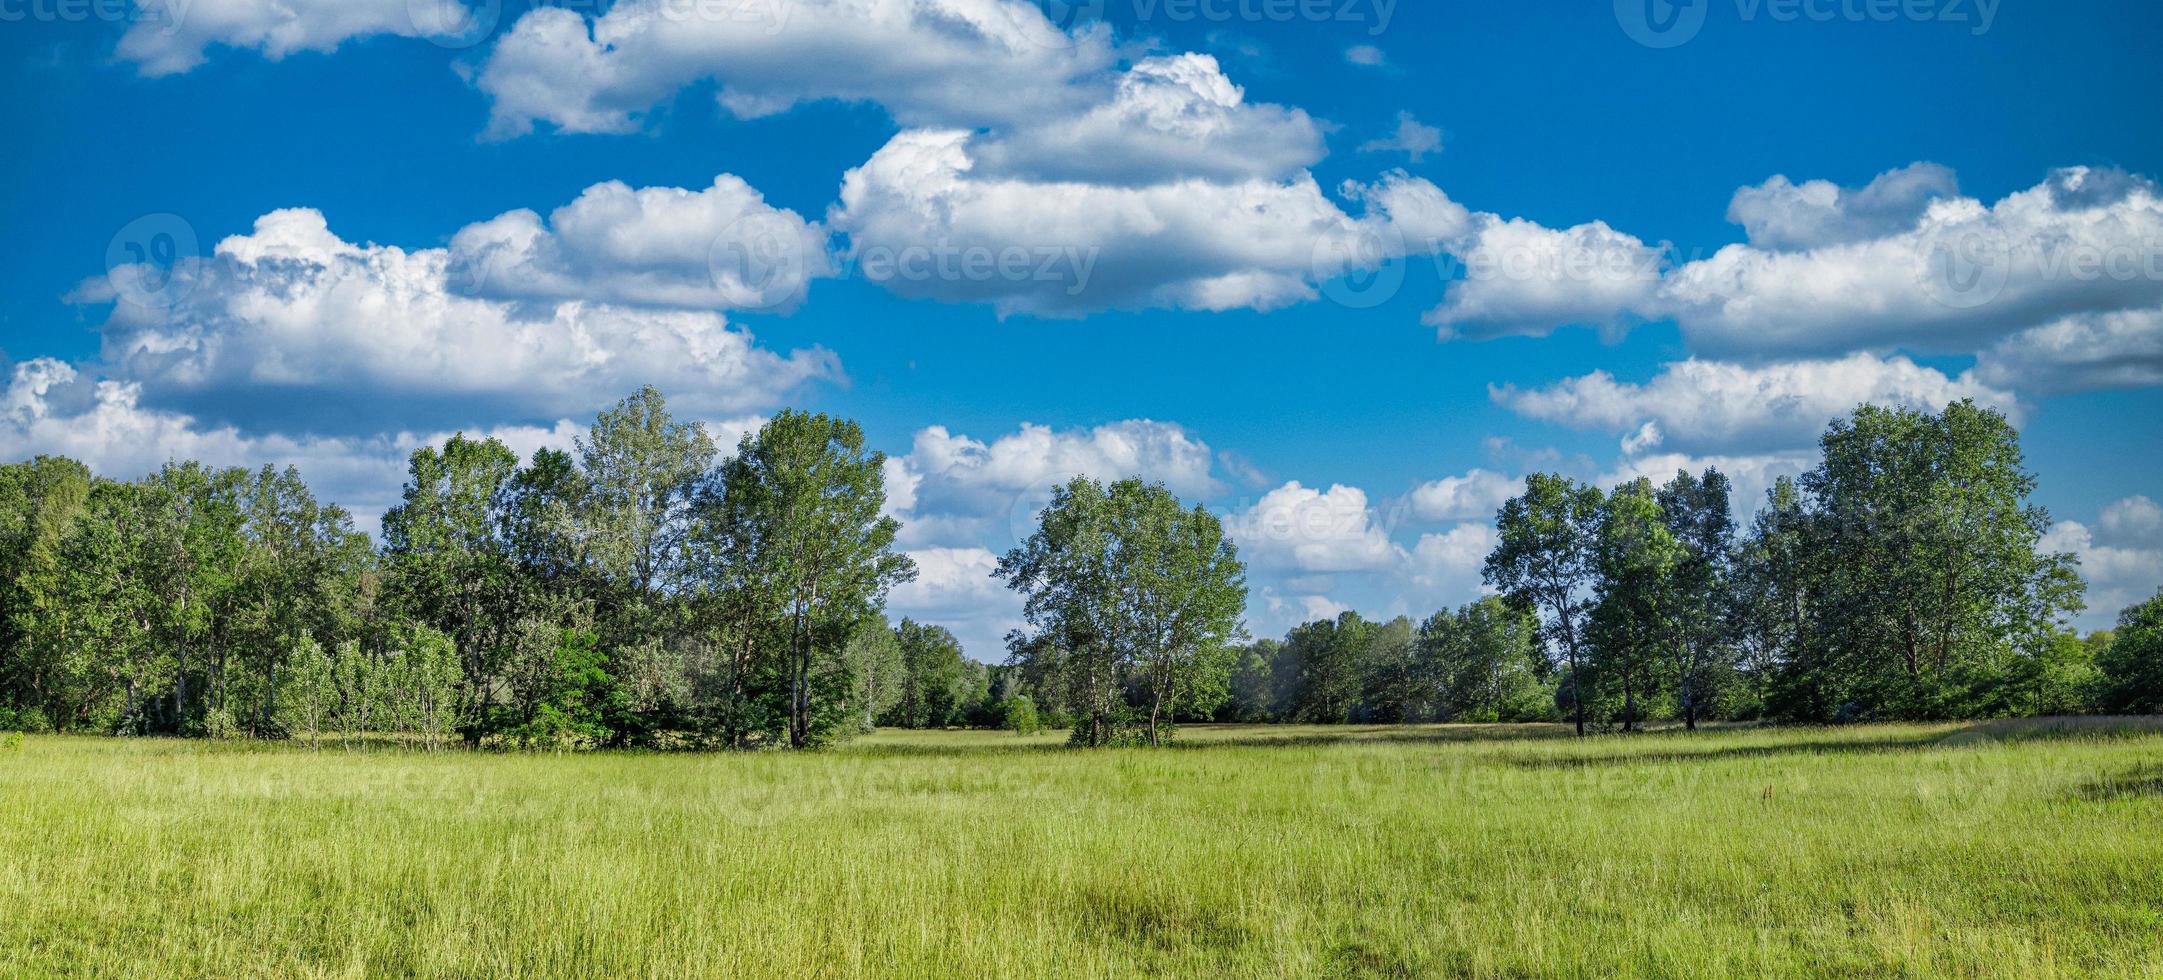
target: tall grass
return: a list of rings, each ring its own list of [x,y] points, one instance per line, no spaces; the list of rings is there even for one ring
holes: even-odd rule
[[[1001,733],[885,733],[840,750],[804,755],[519,755],[245,748],[170,741],[35,737],[0,753],[0,975],[309,976],[817,976],[1854,975],[2163,975],[2163,733],[1921,725],[1562,739],[1554,728],[1188,729],[1184,749],[1075,752]]]

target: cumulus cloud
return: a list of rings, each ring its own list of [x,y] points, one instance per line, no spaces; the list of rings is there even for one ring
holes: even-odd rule
[[[1651,381],[1641,384],[1617,381],[1609,372],[1598,371],[1541,388],[1523,390],[1506,384],[1489,389],[1494,400],[1520,415],[1581,430],[1601,431],[1628,438],[1627,450],[1640,453],[1660,448],[1689,452],[1758,450],[1812,445],[1829,421],[1865,403],[1935,410],[1963,397],[2016,414],[2019,407],[2012,395],[1963,376],[1957,379],[1904,358],[1855,353],[1839,359],[1797,361],[1754,366],[1697,359],[1668,364]]]
[[[1277,179],[1296,174],[1321,159],[1325,152],[1319,125],[1300,109],[1245,102],[1243,90],[1223,74],[1214,56],[1192,53],[1143,60],[1119,76],[1110,99],[1076,114],[1018,124],[973,143],[970,151],[980,175],[1025,177],[1036,180],[1141,185],[1185,178],[1232,181],[1250,178]]]
[[[1499,542],[1498,533],[1490,522],[1467,522],[1455,526],[1444,532],[1424,534],[1409,552],[1406,565],[1411,583],[1416,586],[1425,605],[1444,608],[1462,604],[1488,591],[1483,581],[1485,561]]]
[[[2136,495],[2115,501],[2104,508],[2098,522],[2100,530],[2108,540],[2149,548],[2163,548],[2163,506],[2145,495]]]
[[[1880,174],[1862,188],[1844,188],[1824,180],[1810,180],[1798,185],[1778,174],[1760,185],[1737,190],[1726,213],[1729,221],[1744,227],[1752,246],[1775,251],[1796,251],[1881,237],[1912,229],[1933,200],[1957,196],[1959,190],[1953,170],[1935,163],[1919,162]]]
[[[2013,335],[1980,352],[1975,369],[1976,376],[1989,384],[2045,394],[2105,389],[2149,387],[2163,384],[2163,307],[2069,316]]]
[[[155,77],[185,72],[203,64],[212,45],[253,50],[274,61],[301,51],[330,52],[350,40],[382,35],[409,37],[463,37],[491,26],[459,0],[136,0],[137,17],[117,44],[117,57],[136,64],[141,74]]]
[[[440,444],[453,433],[400,431],[352,436],[249,434],[234,426],[205,423],[189,415],[145,407],[138,383],[86,377],[75,367],[48,357],[15,364],[0,406],[0,457],[19,459],[42,454],[64,455],[82,462],[100,475],[129,480],[150,474],[169,461],[197,460],[213,466],[294,466],[322,499],[345,506],[364,530],[372,531],[382,512],[397,501],[410,453],[423,446]],[[569,449],[583,428],[565,419],[552,424],[481,426],[466,430],[472,436],[499,438],[523,457],[541,448]]]
[[[452,276],[450,251],[347,242],[331,232],[320,212],[292,208],[264,215],[249,234],[224,239],[209,257],[192,264],[170,304],[139,303],[91,288],[79,299],[119,299],[102,330],[102,357],[109,373],[141,384],[148,396],[224,400],[228,408],[289,411],[331,405],[324,422],[352,421],[352,405],[367,404],[371,423],[421,405],[466,404],[514,418],[551,418],[588,411],[648,382],[672,393],[691,414],[730,413],[769,404],[806,381],[839,377],[838,362],[821,348],[775,354],[712,311],[650,309],[576,299],[555,303],[514,303],[470,294]]]
[[[1225,524],[1247,561],[1267,568],[1289,570],[1310,574],[1384,570],[1401,562],[1403,551],[1394,544],[1370,507],[1363,489],[1336,484],[1323,491],[1292,481],[1267,493],[1247,509],[1228,518]]]
[[[824,230],[793,212],[767,205],[761,194],[736,176],[723,174],[704,190],[657,187],[634,189],[617,180],[591,186],[572,202],[554,210],[546,220],[524,208],[461,229],[451,240],[448,272],[453,282],[478,295],[512,299],[585,300],[620,304],[723,309],[786,309],[801,303],[810,279],[832,274]]]
[[[2163,518],[2152,499],[2136,496],[2107,504],[2095,527],[2076,521],[2058,521],[2039,544],[2042,551],[2071,553],[2079,559],[2081,576],[2088,582],[2087,609],[2076,622],[2084,629],[2112,627],[2120,610],[2151,598],[2163,584],[2163,543],[2158,533]]]
[[[1390,136],[1371,140],[1359,146],[1360,152],[1400,152],[1406,154],[1413,163],[1421,163],[1426,155],[1442,150],[1442,133],[1440,129],[1420,123],[1410,112],[1400,112],[1397,117],[1396,127]]]
[[[1222,183],[1190,178],[1138,187],[978,175],[972,134],[958,130],[909,130],[898,135],[863,165],[848,172],[827,223],[850,236],[850,253],[863,275],[904,296],[992,304],[999,312],[1070,316],[1108,308],[1273,309],[1316,297],[1318,283],[1382,257],[1360,247],[1390,215],[1391,203],[1447,201],[1438,191],[1422,196],[1405,188],[1417,182],[1399,175],[1358,193],[1371,203],[1366,218],[1352,219],[1305,173],[1282,182],[1255,178]]]
[[[1920,163],[1883,175],[1862,189],[1842,189],[1818,180],[1797,185],[1781,177],[1738,193],[1729,217],[1744,224],[1753,242],[1724,247],[1708,257],[1667,267],[1662,250],[1596,222],[1560,232],[1527,222],[1483,217],[1477,240],[1447,244],[1468,265],[1466,280],[1453,285],[1428,320],[1450,335],[1542,334],[1572,323],[1618,329],[1644,320],[1675,319],[1692,348],[1713,356],[1814,354],[1897,347],[1962,354],[2033,328],[2055,328],[2017,339],[1998,360],[1997,382],[2020,385],[2021,354],[2041,356],[2039,384],[2113,384],[2136,373],[2052,369],[2069,358],[2061,348],[2089,332],[2144,352],[2149,338],[2138,320],[2098,321],[2093,317],[2163,306],[2163,200],[2152,181],[2120,171],[2076,166],[2052,172],[2042,183],[1989,204],[1955,194],[1949,171]]]
[[[904,523],[903,538],[913,546],[1006,543],[1026,536],[1054,488],[1078,475],[1106,481],[1135,477],[1161,482],[1184,499],[1195,501],[1220,493],[1222,486],[1213,474],[1211,447],[1176,424],[1146,420],[1126,420],[1084,429],[1064,431],[1030,423],[987,442],[936,425],[916,432],[910,453],[889,459],[886,477],[891,512]]]
[[[979,547],[921,549],[908,552],[917,565],[917,579],[892,589],[887,606],[891,618],[911,617],[948,628],[960,640],[967,655],[984,662],[1004,661],[1006,632],[1025,626],[1021,597],[992,576],[998,558],[989,550]]]
[[[1447,477],[1420,485],[1407,498],[1413,513],[1423,519],[1433,521],[1491,519],[1506,501],[1522,491],[1524,480],[1486,469],[1474,469],[1462,475]]]
[[[1439,328],[1444,339],[1460,336],[1544,335],[1561,326],[1586,325],[1616,331],[1644,318],[1655,306],[1665,251],[1596,221],[1557,230],[1529,221],[1482,214],[1472,218],[1473,231],[1445,245],[1465,266],[1464,278],[1450,285],[1442,303],[1425,315],[1425,322]]]
[[[626,132],[685,87],[714,83],[722,110],[746,118],[775,114],[803,102],[829,99],[876,102],[905,125],[988,125],[1063,113],[1091,100],[1087,87],[1113,63],[1114,50],[1101,27],[1063,31],[1025,0],[813,0],[687,5],[669,0],[623,0],[596,18],[556,6],[525,13],[494,48],[475,82],[493,101],[489,132],[499,138],[524,134],[538,121],[568,132]]]

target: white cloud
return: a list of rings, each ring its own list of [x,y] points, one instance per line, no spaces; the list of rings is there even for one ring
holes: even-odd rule
[[[2013,332],[2081,314],[2158,306],[2163,300],[2163,204],[2150,182],[2115,171],[2075,168],[2054,172],[2044,182],[1987,206],[1968,197],[1933,200],[1914,223],[1890,234],[1791,253],[1737,244],[1674,270],[1661,290],[1659,307],[1677,317],[1690,343],[1701,350],[1822,351],[1899,344],[1921,349],[1962,352]]]
[[[2163,385],[2163,307],[2068,316],[2052,323],[2017,333],[1989,347],[1978,356],[1975,376],[1994,385],[2047,394],[2116,388],[2136,388]]]
[[[1912,229],[1933,200],[1958,195],[1957,181],[1951,169],[1935,163],[1919,162],[1880,174],[1863,188],[1843,188],[1824,180],[1810,180],[1798,185],[1783,176],[1774,176],[1761,185],[1739,189],[1730,202],[1727,219],[1744,227],[1752,246],[1775,251],[1802,250],[1880,237]]]
[[[1410,112],[1400,112],[1397,117],[1396,128],[1389,137],[1371,140],[1359,146],[1360,152],[1404,152],[1413,163],[1421,163],[1426,155],[1442,150],[1442,133],[1440,129],[1420,123]]]
[[[2070,552],[2079,558],[2081,574],[2088,584],[2087,609],[2076,622],[2084,629],[2112,627],[2120,610],[2152,597],[2163,584],[2163,543],[2156,540],[2147,522],[2154,518],[2155,503],[2144,497],[2132,497],[2108,505],[2096,529],[2075,521],[2060,521],[2053,525],[2038,547],[2045,552]]]
[[[1358,245],[1389,217],[1390,203],[1448,201],[1437,192],[1422,196],[1404,189],[1415,181],[1397,175],[1372,188],[1370,225],[1347,216],[1305,173],[1283,182],[1253,178],[1223,184],[1193,178],[1139,187],[979,176],[970,133],[956,130],[912,130],[901,133],[844,179],[840,202],[827,222],[850,236],[850,250],[863,275],[904,296],[992,304],[999,312],[1067,316],[1108,308],[1271,309],[1314,298],[1317,283],[1384,256],[1364,253]]]
[[[410,454],[421,446],[441,444],[451,432],[396,432],[344,437],[245,433],[234,426],[206,424],[188,415],[144,407],[139,384],[85,377],[76,368],[48,357],[15,364],[0,409],[0,457],[18,459],[41,454],[63,455],[81,461],[99,475],[130,480],[153,472],[169,461],[197,460],[213,466],[294,466],[322,500],[346,506],[363,529],[372,531],[381,513],[397,501]],[[584,428],[565,419],[549,424],[469,427],[470,436],[500,438],[523,458],[540,448],[568,449]]]
[[[1191,504],[1219,493],[1223,487],[1212,474],[1213,451],[1177,424],[1145,420],[1127,420],[1085,429],[1064,431],[1025,422],[1019,430],[986,442],[935,425],[916,432],[910,454],[889,459],[887,474],[891,511],[904,523],[903,538],[913,545],[969,545],[1015,541],[1027,535],[1054,488],[1079,475],[1107,482],[1137,476],[1161,483]]]
[[[349,40],[385,35],[409,37],[461,37],[490,26],[458,0],[136,0],[136,18],[117,44],[117,57],[136,63],[141,74],[155,77],[185,72],[203,64],[212,45],[255,50],[273,62],[300,51],[331,52]]]
[[[1447,339],[1457,336],[1543,335],[1565,325],[1590,325],[1613,331],[1630,325],[1652,307],[1659,287],[1663,251],[1596,220],[1557,231],[1523,219],[1503,219],[1485,214],[1475,217],[1473,232],[1446,245],[1465,265],[1465,278],[1450,285],[1443,301],[1423,318]]]
[[[876,102],[905,125],[986,125],[1063,113],[1091,100],[1086,89],[1114,60],[1107,32],[1097,28],[1062,31],[1024,0],[806,0],[688,5],[670,0],[624,0],[593,19],[568,9],[547,6],[525,14],[493,49],[476,82],[493,100],[490,134],[516,136],[542,121],[568,132],[626,132],[685,87],[712,81],[721,108],[739,117],[769,116],[803,102],[827,99]]]
[[[1223,74],[1215,57],[1190,53],[1143,60],[1119,77],[1110,99],[1085,111],[1012,126],[971,144],[977,176],[1013,176],[1042,181],[1073,181],[1141,185],[1185,178],[1231,181],[1253,178],[1277,180],[1298,174],[1325,155],[1320,127],[1301,109],[1245,102],[1243,91]]]
[[[946,627],[954,633],[968,655],[984,662],[1002,662],[1005,657],[1005,633],[1025,626],[1021,597],[992,576],[997,564],[997,556],[981,547],[919,549],[909,552],[917,567],[917,579],[892,589],[888,604],[889,616],[897,620],[905,616]]]
[[[1408,499],[1414,514],[1423,519],[1433,521],[1491,519],[1504,503],[1522,490],[1524,480],[1486,469],[1474,469],[1464,474],[1429,482],[1414,489]]]
[[[2115,501],[2104,508],[2098,522],[2099,528],[2108,540],[2142,547],[2163,548],[2163,507],[2145,495],[2136,495]]]
[[[1323,492],[1292,481],[1267,493],[1247,510],[1230,516],[1225,523],[1246,561],[1267,568],[1295,570],[1304,573],[1329,573],[1384,570],[1398,565],[1404,554],[1378,522],[1362,489],[1336,484]]]
[[[1490,388],[1494,400],[1520,415],[1574,428],[1630,436],[1630,451],[1643,452],[1658,448],[1691,452],[1749,450],[1812,445],[1829,421],[1865,403],[1935,410],[1963,397],[2016,414],[2019,407],[2011,395],[1965,377],[1955,379],[1901,357],[1882,358],[1858,352],[1839,359],[1777,363],[1757,366],[1693,359],[1666,365],[1649,383],[1621,383],[1604,370],[1526,391],[1507,385]]]
[[[520,209],[462,228],[451,241],[449,273],[453,282],[475,294],[499,298],[573,300],[688,308],[749,309],[792,308],[802,301],[809,279],[832,274],[824,230],[788,210],[768,206],[761,195],[738,177],[723,174],[704,190],[657,187],[634,189],[617,180],[590,186],[572,203],[556,208],[545,222],[532,210]]]
[[[1500,540],[1495,529],[1489,522],[1468,522],[1454,526],[1445,532],[1424,534],[1409,553],[1407,564],[1411,582],[1420,589],[1426,605],[1442,608],[1463,604],[1487,592],[1483,580],[1485,562]]]
[[[1996,359],[1996,381],[2024,387],[2023,368],[2037,367],[2036,387],[2142,383],[2146,369],[2087,369],[2076,346],[2088,338],[2126,346],[2131,356],[2146,357],[2153,341],[2144,321],[2079,319],[2163,306],[2163,198],[2149,180],[2119,171],[2079,167],[2054,171],[2041,183],[1990,204],[1952,194],[1952,175],[1936,165],[1918,164],[1882,175],[1865,188],[1848,191],[1818,180],[1796,186],[1782,177],[1739,192],[1729,216],[1745,225],[1754,243],[1730,245],[1705,258],[1666,268],[1663,251],[1597,222],[1558,232],[1526,221],[1480,216],[1477,236],[1444,244],[1467,264],[1467,275],[1427,317],[1444,335],[1540,334],[1574,323],[1616,330],[1647,320],[1674,318],[1692,348],[1704,354],[1816,354],[1897,347],[1960,354],[2031,328],[2052,328],[2014,340]]]
[[[135,303],[122,296],[102,330],[105,368],[161,399],[177,392],[246,402],[260,410],[275,407],[271,393],[301,393],[294,403],[338,399],[394,410],[410,399],[491,406],[500,417],[551,418],[589,411],[649,382],[670,393],[691,415],[736,412],[772,403],[806,381],[840,376],[836,359],[820,348],[775,354],[713,312],[657,310],[575,300],[531,306],[465,295],[451,276],[449,251],[351,243],[338,238],[314,209],[290,209],[264,215],[251,234],[227,238],[195,266],[172,306]]]
[[[1375,45],[1362,44],[1349,47],[1345,50],[1344,55],[1347,62],[1364,67],[1385,67],[1388,63],[1387,54]]]

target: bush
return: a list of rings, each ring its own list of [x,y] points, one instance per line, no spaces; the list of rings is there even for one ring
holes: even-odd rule
[[[1022,735],[1030,735],[1041,731],[1044,727],[1033,699],[1026,695],[1018,695],[999,703],[1000,726]]]

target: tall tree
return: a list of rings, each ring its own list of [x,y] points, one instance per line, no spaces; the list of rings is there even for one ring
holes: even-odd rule
[[[1715,468],[1707,468],[1700,477],[1683,470],[1656,492],[1655,499],[1670,534],[1682,550],[1672,581],[1676,635],[1668,646],[1672,684],[1686,728],[1695,730],[1698,720],[1712,710],[1732,670],[1732,623],[1731,595],[1735,524],[1731,508],[1729,480]]]
[[[1033,535],[1002,558],[995,573],[1024,596],[1024,614],[1038,632],[1015,637],[1015,655],[1057,655],[1070,699],[1065,706],[1076,716],[1075,742],[1095,747],[1134,737],[1162,745],[1172,716],[1182,711],[1205,714],[1224,698],[1232,645],[1243,635],[1239,616],[1245,602],[1244,568],[1216,518],[1200,507],[1186,510],[1164,486],[1130,478],[1107,486],[1080,476],[1056,490]],[[1130,685],[1144,702],[1138,707],[1126,701]]]
[[[858,624],[882,608],[888,589],[915,576],[914,565],[906,555],[892,550],[899,523],[884,515],[884,454],[866,449],[860,425],[824,415],[785,410],[740,444],[738,454],[723,467],[720,510],[747,539],[737,551],[748,564],[752,594],[778,603],[784,643],[790,745],[803,748],[828,734],[814,727],[814,669],[823,651],[837,653]],[[826,708],[840,705],[839,696],[819,699]],[[846,679],[832,679],[845,689]]]
[[[1588,631],[1592,644],[1592,662],[1603,690],[1620,687],[1622,730],[1632,732],[1645,718],[1644,703],[1656,694],[1653,667],[1666,652],[1683,643],[1683,622],[1686,600],[1681,571],[1686,551],[1669,531],[1650,483],[1641,478],[1617,488],[1606,500],[1594,552],[1599,579]],[[1587,692],[1581,687],[1578,692],[1581,702]]]
[[[1581,671],[1584,655],[1581,632],[1591,604],[1590,592],[1597,575],[1594,552],[1602,501],[1599,490],[1556,475],[1536,474],[1528,478],[1525,493],[1506,502],[1498,516],[1498,543],[1485,564],[1485,580],[1518,607],[1544,616],[1543,632],[1553,648],[1558,648],[1567,667],[1577,734],[1585,734],[1585,692]]]

